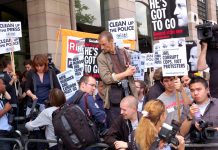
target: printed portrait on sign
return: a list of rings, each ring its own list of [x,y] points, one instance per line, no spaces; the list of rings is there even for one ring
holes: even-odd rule
[[[199,57],[197,45],[195,41],[186,41],[187,58],[187,60],[189,62],[187,62],[189,66],[189,71],[192,72],[197,72],[197,67],[198,57]]]

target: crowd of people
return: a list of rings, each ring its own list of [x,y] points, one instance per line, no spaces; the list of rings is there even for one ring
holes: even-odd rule
[[[87,93],[82,96],[77,104],[85,114],[91,118],[98,128],[102,141],[108,145],[108,149],[131,150],[153,150],[160,149],[164,150],[173,149],[185,150],[185,142],[208,143],[216,143],[217,140],[213,136],[211,140],[204,134],[207,132],[214,133],[218,128],[217,112],[218,104],[216,89],[216,80],[214,76],[216,72],[213,67],[213,60],[208,59],[207,64],[206,54],[207,44],[202,43],[202,51],[200,55],[198,69],[204,69],[209,66],[211,69],[212,75],[211,79],[213,83],[208,84],[208,81],[202,77],[196,76],[185,76],[181,77],[167,76],[162,76],[162,72],[161,68],[156,69],[153,76],[154,85],[150,86],[146,85],[144,81],[138,80],[134,80],[133,76],[136,71],[135,67],[130,65],[130,61],[126,50],[118,48],[114,44],[113,36],[110,32],[104,31],[99,36],[98,40],[102,51],[97,59],[101,80],[97,82],[95,78],[91,76],[83,76],[78,83],[80,88],[67,102],[65,96],[60,87],[54,70],[49,68],[47,55],[41,54],[35,55],[32,61],[27,59],[24,63],[25,71],[19,78],[13,71],[10,59],[5,58],[3,62],[4,69],[0,77],[0,138],[11,138],[11,130],[18,129],[17,123],[8,118],[12,115],[19,116],[23,115],[26,119],[25,127],[31,133],[28,138],[55,140],[57,139],[52,121],[53,117],[52,113],[64,105],[70,105],[74,104],[75,96],[80,92]],[[58,150],[60,146],[56,143],[43,144],[39,143],[29,145],[29,149],[45,150],[43,149]],[[11,150],[13,145],[9,142],[2,142],[0,139],[0,150]],[[33,115],[36,107],[39,114]],[[212,93],[208,90],[211,86]],[[176,123],[178,129],[174,128]],[[93,146],[91,149],[98,149]],[[95,96],[96,90],[99,91]],[[176,142],[172,140],[176,138]],[[211,127],[210,123],[214,124]]]

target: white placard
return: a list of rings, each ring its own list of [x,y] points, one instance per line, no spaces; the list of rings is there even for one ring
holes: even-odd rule
[[[72,96],[73,96],[76,91],[79,90],[79,87],[75,77],[75,73],[73,69],[69,69],[71,70],[68,70],[57,75],[58,80],[62,90],[64,93],[66,97],[66,99],[68,99]]]
[[[146,53],[145,56],[146,56],[145,59],[145,64],[146,68],[150,68],[154,67],[154,54],[152,53]]]
[[[147,54],[143,53],[141,55],[141,62],[142,70],[143,68],[144,72],[147,72],[146,61],[145,63],[146,59],[146,55]]]
[[[21,22],[0,22],[0,38],[5,38],[18,37],[22,37],[22,31]]]
[[[187,67],[187,62],[186,47],[185,38],[176,38],[172,39],[162,40],[159,41],[161,45],[162,53],[162,66],[163,76],[181,76],[186,75],[188,74]]]
[[[141,70],[142,72],[141,59],[141,53],[137,52],[131,52],[130,55],[131,53],[130,57],[131,55],[130,60],[131,58],[130,62],[131,60],[131,65],[136,67],[136,71],[134,75],[133,76],[135,80],[143,80],[144,78],[144,69],[142,73]]]
[[[112,33],[114,40],[114,41],[119,40],[135,40],[135,19],[133,18],[127,18],[123,19],[113,20],[108,21],[109,31],[110,32]]]
[[[14,51],[19,51],[20,49],[20,47],[19,38],[4,38],[0,39],[0,54],[3,54],[8,53]]]
[[[67,69],[65,70],[68,70],[73,69],[75,72],[75,77],[78,82],[83,75],[84,69],[84,54],[82,53],[79,54],[75,54],[70,56],[72,57],[67,57],[67,63],[68,61],[67,65]]]
[[[160,48],[160,43],[156,43],[153,45],[154,55],[154,67],[157,68],[162,67],[162,50]]]

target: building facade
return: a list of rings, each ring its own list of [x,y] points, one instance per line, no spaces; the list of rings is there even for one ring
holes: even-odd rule
[[[152,52],[152,43],[150,19],[148,0],[0,0],[0,21],[21,21],[22,27],[22,32],[23,36],[20,40],[21,44],[21,51],[15,53],[15,57],[16,65],[22,68],[22,63],[24,59],[31,58],[36,54],[41,53],[51,53],[53,57],[57,55],[57,58],[61,58],[61,48],[59,47],[57,54],[56,53],[56,33],[58,29],[69,29],[93,33],[99,33],[104,30],[108,30],[107,23],[108,20],[123,18],[135,18],[137,23],[138,28],[137,31],[139,50],[143,52]],[[217,14],[218,10],[217,0],[187,0],[187,5],[189,21],[189,36],[186,40],[193,40],[197,41],[197,31],[195,26],[204,21],[202,20],[208,20],[216,23],[218,18]],[[58,59],[55,63],[59,68],[60,64],[60,59]]]

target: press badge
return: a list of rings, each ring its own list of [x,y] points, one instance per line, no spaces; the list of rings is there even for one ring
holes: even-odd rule
[[[170,113],[175,111],[174,107],[169,108],[167,109],[167,113]]]

